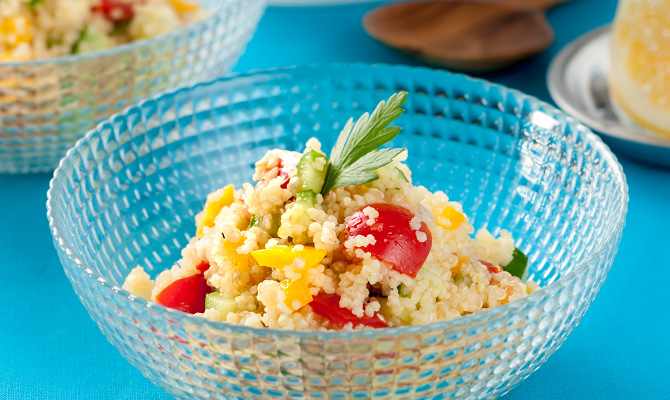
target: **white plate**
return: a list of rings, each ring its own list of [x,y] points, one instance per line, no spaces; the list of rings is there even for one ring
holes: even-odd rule
[[[609,64],[610,26],[603,26],[580,37],[562,49],[552,62],[547,77],[548,87],[551,95],[558,106],[575,118],[586,124],[599,133],[603,138],[616,152],[645,163],[670,168],[670,140],[662,136],[639,129],[624,125],[613,110],[607,83]]]

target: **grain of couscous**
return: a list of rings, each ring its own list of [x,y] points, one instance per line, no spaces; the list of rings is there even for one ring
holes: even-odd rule
[[[515,246],[512,236],[503,229],[497,238],[484,229],[476,233],[459,203],[449,201],[445,192],[433,192],[411,183],[411,172],[403,162],[408,155],[404,149],[376,149],[396,137],[400,128],[387,126],[401,114],[406,93],[402,92],[381,103],[372,114],[348,122],[328,158],[315,138],[309,140],[303,153],[271,149],[255,166],[254,185],[247,183],[236,190],[231,184],[209,195],[203,211],[196,218],[197,234],[182,251],[182,258],[174,267],[159,274],[154,282],[139,266],[128,275],[123,288],[148,300],[207,318],[250,326],[305,330],[379,328],[426,323],[453,318],[491,308],[524,297],[539,288],[533,281],[524,281],[527,259]]]

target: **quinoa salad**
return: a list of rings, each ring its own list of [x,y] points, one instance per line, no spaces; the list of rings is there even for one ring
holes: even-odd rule
[[[304,330],[345,330],[379,328],[422,324],[459,317],[508,303],[538,290],[538,284],[526,279],[528,258],[517,248],[510,233],[502,229],[497,238],[486,230],[475,231],[459,203],[450,201],[444,191],[433,192],[412,184],[411,171],[403,162],[408,156],[406,149],[379,148],[396,137],[401,128],[388,125],[402,114],[407,92],[400,92],[378,105],[374,112],[348,121],[329,155],[322,149],[319,140],[310,138],[303,153],[278,149],[269,151],[255,165],[254,184],[246,183],[240,188],[229,185],[210,194],[202,211],[196,217],[196,234],[182,251],[182,257],[171,269],[161,272],[153,281],[140,265],[127,276],[123,288],[140,297],[174,309],[212,319],[249,326]]]
[[[160,35],[173,31],[202,18],[206,14],[198,4],[187,0],[0,0],[0,62],[13,62],[35,60],[100,50],[133,41]]]

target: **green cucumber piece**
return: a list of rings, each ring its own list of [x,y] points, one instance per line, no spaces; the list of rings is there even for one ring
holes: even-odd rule
[[[206,295],[205,304],[206,309],[213,309],[218,311],[220,315],[224,317],[230,312],[237,312],[237,306],[235,298],[226,296],[219,292],[213,292]]]
[[[253,214],[251,218],[248,226],[247,229],[248,230],[254,227],[260,226],[261,219],[255,214]]]
[[[316,195],[314,190],[308,189],[310,190],[306,190],[300,191],[296,194],[296,203],[300,204],[304,209],[305,211],[311,208],[314,208],[316,204]]]
[[[409,181],[404,172],[397,167],[395,167],[395,169],[397,173],[401,180],[402,180],[405,182],[409,183]]]
[[[297,165],[297,173],[300,180],[300,185],[298,189],[300,191],[312,190],[315,193],[320,193],[322,187],[324,183],[328,166],[328,158],[314,150],[312,150],[303,155]],[[323,170],[316,169],[315,164],[320,159],[325,160]]]
[[[273,214],[271,217],[271,224],[269,229],[262,225],[262,218],[254,214],[251,218],[247,230],[256,227],[258,227],[266,231],[269,235],[273,237],[277,234],[280,224],[281,220],[281,216],[278,214]]]
[[[110,47],[111,43],[108,37],[93,26],[87,25],[82,31],[79,38],[72,48],[72,54],[75,54],[83,52],[88,52],[100,50]]]
[[[522,251],[515,247],[513,254],[513,259],[508,265],[503,267],[503,270],[506,271],[512,275],[517,277],[525,281],[528,273],[527,266],[528,262],[528,258]]]
[[[393,313],[392,308],[388,304],[388,298],[379,298],[378,301],[380,304],[380,308],[379,313],[384,316],[388,318],[392,316],[396,316],[402,323],[407,325],[411,325],[413,319],[411,316],[411,311],[408,309],[403,309],[399,316]]]
[[[397,289],[398,289],[399,295],[401,297],[406,298],[411,297],[411,295],[406,293],[405,292],[405,288],[404,284],[400,284]]]

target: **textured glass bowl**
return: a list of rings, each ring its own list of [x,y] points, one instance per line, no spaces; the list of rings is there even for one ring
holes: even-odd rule
[[[265,6],[265,0],[196,0],[211,14],[203,20],[171,33],[98,52],[30,62],[0,63],[0,172],[21,173],[52,171],[69,148],[100,121],[125,108],[137,100],[146,98],[163,91],[215,78],[229,71],[237,60],[254,32]]]
[[[543,102],[500,86],[441,71],[397,66],[330,65],[261,71],[229,77],[148,100],[99,125],[68,152],[55,173],[48,196],[48,215],[55,243],[66,273],[87,310],[112,344],[149,379],[178,398],[268,399],[273,398],[328,399],[492,398],[506,392],[540,366],[556,350],[580,321],[605,279],[617,251],[625,221],[628,197],[624,174],[614,155],[588,128]],[[369,110],[397,90],[409,90],[407,111],[397,123],[404,128],[393,145],[408,148],[414,182],[444,191],[464,205],[476,228],[509,229],[530,259],[530,277],[545,288],[528,297],[488,311],[427,325],[354,332],[301,332],[251,328],[198,318],[139,299],[118,287],[131,269],[140,264],[153,275],[172,265],[195,230],[193,221],[208,193],[231,182],[237,185],[250,180],[254,163],[270,148],[301,150],[306,139],[316,135],[329,149],[346,119]]]

